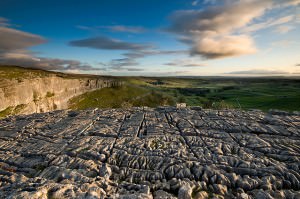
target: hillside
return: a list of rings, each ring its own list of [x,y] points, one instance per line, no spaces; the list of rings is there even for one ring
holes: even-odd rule
[[[79,110],[90,108],[121,108],[140,107],[144,106],[151,107],[155,107],[169,105],[175,105],[175,99],[172,97],[162,92],[155,91],[155,90],[148,87],[144,87],[132,84],[127,82],[123,85],[118,87],[113,87],[103,88],[103,89],[85,93],[79,96],[72,98],[69,102],[69,108]]]

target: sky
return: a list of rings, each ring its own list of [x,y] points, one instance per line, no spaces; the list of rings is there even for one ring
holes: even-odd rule
[[[73,73],[83,73],[103,75],[184,76],[265,76],[271,75],[300,76],[300,0],[100,0],[0,0],[0,64],[12,65]]]

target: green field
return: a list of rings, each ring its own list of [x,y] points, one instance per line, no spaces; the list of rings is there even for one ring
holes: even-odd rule
[[[281,78],[277,77],[263,78],[243,78],[221,77],[185,78],[160,78],[138,77],[122,77],[125,85],[121,87],[111,88],[107,88],[89,93],[84,94],[71,100],[71,108],[76,109],[81,109],[94,107],[105,108],[115,108],[137,106],[147,106],[154,107],[164,105],[174,105],[178,102],[185,102],[190,106],[200,106],[204,108],[222,109],[223,108],[240,108],[245,110],[252,109],[260,109],[264,111],[271,109],[276,109],[288,111],[300,111],[300,78]]]

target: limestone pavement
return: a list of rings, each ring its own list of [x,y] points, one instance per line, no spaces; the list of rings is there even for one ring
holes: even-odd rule
[[[299,113],[272,112],[266,113],[256,110],[251,111],[231,110],[206,110],[196,107],[177,109],[173,107],[162,107],[154,109],[149,108],[113,109],[74,111],[67,110],[44,113],[10,117],[0,121],[0,198],[155,198],[159,199],[168,198],[284,198],[300,198],[300,117]]]

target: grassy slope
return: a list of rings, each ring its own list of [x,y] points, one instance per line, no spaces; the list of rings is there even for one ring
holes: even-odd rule
[[[14,107],[12,106],[8,107],[5,109],[1,111],[0,112],[0,119],[10,115],[16,115],[20,114],[20,113],[26,106],[26,104],[21,104],[19,105],[18,105]]]
[[[75,97],[70,100],[70,108],[74,109],[99,108],[126,108],[134,106],[144,106],[155,107],[161,105],[174,105],[174,101],[172,101],[172,98],[147,88],[131,84],[127,84],[120,87],[105,88],[98,90],[86,93],[79,96]]]

